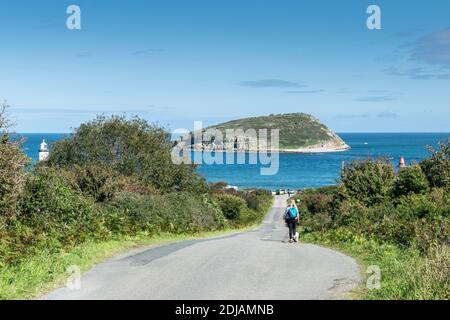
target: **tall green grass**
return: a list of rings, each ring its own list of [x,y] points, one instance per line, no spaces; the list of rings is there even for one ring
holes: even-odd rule
[[[396,245],[369,240],[362,236],[356,236],[342,230],[332,230],[333,231],[307,233],[303,236],[304,241],[312,242],[339,250],[356,258],[360,264],[361,268],[362,283],[352,294],[353,299],[380,300],[450,300],[450,248],[446,246],[432,246],[426,256],[418,250],[410,247],[401,247]],[[380,268],[381,274],[380,289],[369,289],[367,282],[372,273],[367,273],[369,266],[376,266]]]

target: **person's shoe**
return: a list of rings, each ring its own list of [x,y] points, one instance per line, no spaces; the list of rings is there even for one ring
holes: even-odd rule
[[[291,239],[290,238],[289,243],[293,243],[293,240]]]

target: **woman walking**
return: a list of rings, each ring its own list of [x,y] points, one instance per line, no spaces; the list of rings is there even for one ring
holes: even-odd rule
[[[288,206],[285,213],[285,219],[288,225],[289,229],[289,243],[297,242],[298,241],[296,228],[299,220],[299,213],[295,200],[292,200],[290,205],[288,205]]]

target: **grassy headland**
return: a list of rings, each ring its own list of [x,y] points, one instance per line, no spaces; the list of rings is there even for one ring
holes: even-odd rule
[[[279,147],[271,146],[271,141],[267,142],[267,147],[273,151],[297,152],[332,151],[344,150],[349,148],[341,138],[333,132],[317,119],[308,114],[300,113],[292,113],[288,114],[283,114],[255,117],[239,119],[212,126],[205,129],[205,131],[213,129],[220,131],[224,141],[227,137],[227,130],[243,130],[244,132],[248,130],[255,130],[257,134],[259,129],[267,129],[270,139],[270,130],[275,129],[279,129]],[[259,147],[250,145],[241,147],[250,151],[256,150]],[[208,141],[204,142],[202,147],[208,147]],[[244,146],[246,141],[241,141]],[[216,138],[215,143],[218,143]]]

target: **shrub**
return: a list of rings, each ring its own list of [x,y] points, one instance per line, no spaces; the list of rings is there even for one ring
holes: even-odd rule
[[[245,202],[246,207],[252,210],[256,211],[260,211],[265,209],[266,202],[270,199],[272,199],[272,195],[271,191],[266,190],[262,189],[251,189],[240,191],[233,189],[225,189],[219,190],[221,189],[213,188],[212,193],[217,196],[218,195],[224,194],[236,196],[242,198]]]
[[[267,198],[272,198],[272,192],[270,190],[264,189],[255,189],[248,191],[258,196],[263,196]]]
[[[151,186],[146,185],[140,180],[136,177],[118,176],[115,181],[115,191],[118,193],[125,193],[141,195],[152,195],[159,194],[158,190]]]
[[[126,193],[121,193],[110,204],[106,205],[104,210],[107,214],[106,222],[109,230],[117,233],[134,234],[140,232],[145,232],[149,234],[159,233],[164,231],[178,233],[186,232],[191,233],[210,230],[215,230],[223,228],[226,224],[224,217],[219,207],[206,196],[194,196],[188,193],[179,193],[159,195],[149,195],[145,196]]]
[[[264,213],[248,208],[243,208],[240,213],[239,220],[235,221],[237,225],[242,226],[246,226],[261,222],[264,217]]]
[[[259,211],[264,210],[267,201],[272,198],[272,194],[270,191],[258,189],[252,189],[240,191],[236,190],[232,188],[228,189],[221,189],[223,190],[217,189],[212,189],[212,193],[215,199],[221,198],[221,195],[227,195],[236,197],[240,198],[245,201],[243,206],[255,211]]]
[[[114,182],[117,175],[111,168],[96,164],[86,164],[84,165],[77,165],[73,168],[75,181],[80,190],[87,196],[91,197],[97,202],[102,202],[111,200],[119,185]]]
[[[441,212],[442,216],[446,217],[450,217],[450,189],[438,188],[436,188],[431,190],[431,192],[427,195],[428,199],[436,204],[441,210]]]
[[[448,149],[441,144],[441,150],[434,153],[430,159],[423,160],[419,165],[414,165],[400,170],[397,178],[395,178],[392,165],[380,160],[374,162],[369,160],[351,164],[342,171],[342,183],[338,188],[338,192],[330,195],[324,190],[306,190],[301,196],[295,196],[301,200],[301,205],[307,208],[308,213],[302,221],[302,225],[307,232],[316,231],[311,237],[318,237],[327,244],[332,243],[339,246],[348,246],[367,261],[385,264],[385,281],[388,285],[377,291],[368,292],[367,297],[382,297],[416,299],[448,299],[450,284],[450,258],[449,254],[450,238],[450,190],[448,186]],[[386,250],[392,247],[396,250]]]
[[[398,201],[397,208],[398,215],[402,217],[406,217],[412,219],[440,215],[442,209],[433,201],[432,201],[428,195],[411,195],[409,196],[400,198]]]
[[[165,206],[167,214],[166,217],[167,221],[175,232],[197,232],[209,230],[215,230],[223,228],[226,224],[224,217],[218,205],[212,201],[210,197],[206,195],[193,195],[189,193],[172,193],[164,196],[166,206]]]
[[[429,251],[430,246],[437,245],[443,245],[450,246],[450,219],[443,217],[428,217],[430,218],[419,219],[414,222],[415,233],[414,244],[416,248],[425,253]]]
[[[393,195],[396,197],[417,193],[426,193],[429,189],[429,184],[427,178],[423,172],[420,166],[416,164],[410,167],[403,168],[399,170],[398,176],[394,184],[393,191]]]
[[[135,177],[147,185],[152,186],[165,192],[178,191],[208,192],[204,179],[199,178],[195,171],[195,166],[187,165],[177,165],[172,162],[171,153],[172,145],[169,138],[169,134],[164,128],[157,125],[152,125],[137,117],[130,119],[124,117],[114,116],[109,117],[99,116],[94,120],[80,125],[72,135],[61,141],[55,143],[49,158],[48,165],[55,167],[72,168],[77,165],[84,166],[94,163],[101,167],[109,167],[121,175]]]
[[[238,218],[232,218],[229,220],[232,220],[234,225],[239,226],[247,226],[252,224],[259,223],[263,220],[268,209],[271,205],[272,201],[272,194],[270,191],[259,189],[252,190],[247,190],[230,193],[226,192],[221,194],[225,194],[226,196],[231,195],[231,197],[238,197],[245,201],[242,203]],[[239,207],[239,201],[237,201],[237,207]],[[219,196],[215,195],[216,199]],[[224,207],[222,210],[226,210]]]
[[[325,186],[312,189],[306,189],[300,194],[304,195],[313,194],[318,194],[318,193],[332,196],[336,195],[338,191],[338,187],[334,185],[330,185],[332,186]]]
[[[220,194],[215,197],[215,198],[219,205],[225,217],[230,220],[235,220],[239,219],[240,215],[242,209],[245,208],[245,201],[241,198],[237,196],[226,194]]]
[[[420,162],[420,165],[428,180],[431,187],[441,187],[450,188],[450,143],[445,144],[441,143],[438,150],[435,150],[430,147],[429,150],[431,154],[430,158],[425,159]]]
[[[146,232],[150,234],[161,232],[163,223],[158,216],[158,210],[155,208],[159,205],[163,205],[162,199],[156,199],[126,192],[121,192],[110,202],[103,206],[106,217],[105,221],[108,229],[114,233],[125,234],[135,234],[139,232]]]
[[[29,160],[23,152],[21,151],[19,146],[9,141],[7,136],[0,136],[0,215],[11,216],[15,215],[17,207],[18,198],[19,198],[23,190],[27,175],[26,170]]]
[[[64,171],[49,169],[42,169],[28,179],[25,187],[25,191],[21,201],[21,210],[20,221],[25,225],[32,228],[34,235],[45,234],[61,242],[61,244],[72,244],[79,243],[94,235],[98,235],[103,231],[101,227],[101,214],[92,201],[83,197],[81,193],[75,191],[69,186],[65,180]]]
[[[331,228],[332,226],[333,221],[331,216],[327,213],[317,212],[319,213],[315,213],[313,217],[311,215],[307,214],[303,215],[301,219],[301,223],[307,232],[319,231],[322,232]]]
[[[209,185],[209,189],[213,192],[219,192],[219,193],[225,190],[228,185],[228,183],[226,182],[220,181],[218,182],[210,183]]]
[[[373,237],[377,240],[382,242],[386,242],[400,246],[407,247],[411,246],[414,242],[416,235],[416,230],[414,226],[414,220],[409,219],[402,217],[398,217],[394,215],[385,215],[381,222],[375,225],[374,226],[374,233],[365,233]]]
[[[16,215],[17,201],[21,194],[26,180],[26,168],[30,161],[20,148],[21,145],[19,141],[14,142],[10,140],[8,133],[9,122],[6,115],[7,105],[3,104],[0,107],[0,216],[6,216],[10,217]]]
[[[300,199],[300,203],[304,205],[309,212],[313,214],[331,212],[332,210],[332,206],[334,199],[334,197],[330,195],[320,193],[316,193],[314,194],[307,194],[303,195]]]
[[[371,205],[389,200],[395,179],[395,175],[393,167],[389,162],[383,159],[378,159],[374,161],[370,160],[356,161],[345,167],[341,173],[341,185],[339,191],[340,196],[346,199],[356,199],[367,205]]]
[[[335,227],[348,226],[350,225],[357,226],[358,229],[365,229],[370,222],[367,220],[370,216],[371,211],[364,205],[360,202],[353,199],[339,202],[334,216],[333,217]]]
[[[260,202],[257,195],[255,193],[249,192],[245,192],[239,195],[245,202],[247,207],[255,211],[259,211],[260,209]]]

